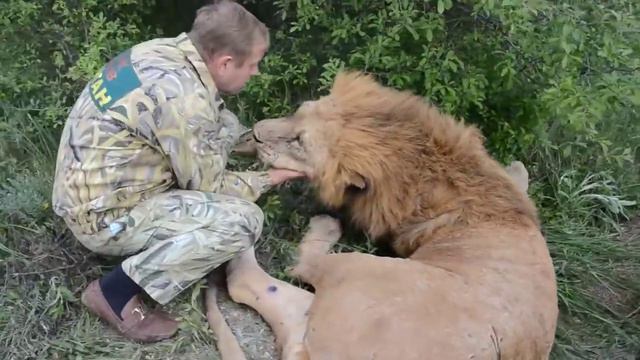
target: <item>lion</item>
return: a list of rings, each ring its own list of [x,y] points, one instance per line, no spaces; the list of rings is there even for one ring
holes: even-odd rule
[[[292,115],[282,118],[262,120],[253,127],[259,159],[272,166],[304,172],[315,187],[320,201],[333,209],[345,209],[352,224],[364,230],[375,241],[388,241],[398,256],[388,257],[356,252],[329,253],[342,234],[338,220],[325,215],[313,217],[299,247],[298,261],[290,273],[315,288],[313,293],[272,278],[260,268],[251,249],[230,262],[226,272],[231,299],[255,308],[273,328],[284,359],[548,359],[554,340],[558,314],[555,271],[535,206],[527,195],[527,173],[521,163],[505,169],[487,153],[480,130],[441,112],[416,94],[387,87],[362,72],[346,71],[337,74],[329,94],[301,105]]]

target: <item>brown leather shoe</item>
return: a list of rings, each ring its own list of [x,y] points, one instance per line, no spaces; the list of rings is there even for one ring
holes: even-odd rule
[[[134,296],[124,307],[122,311],[122,319],[114,312],[104,296],[101,290],[98,280],[93,280],[83,292],[81,298],[82,303],[86,306],[96,315],[104,320],[116,329],[124,336],[132,340],[140,342],[155,342],[172,337],[178,329],[178,322],[165,312],[160,310],[146,311],[143,305],[140,301],[138,295]]]

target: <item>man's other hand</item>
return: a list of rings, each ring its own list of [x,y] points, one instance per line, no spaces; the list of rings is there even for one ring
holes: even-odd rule
[[[270,169],[268,171],[272,186],[273,185],[277,185],[282,183],[288,180],[304,177],[306,176],[304,173],[296,171],[285,169]]]
[[[242,136],[241,136],[237,144],[232,148],[232,152],[239,155],[248,156],[255,156],[257,153],[256,144],[251,132],[250,132]]]

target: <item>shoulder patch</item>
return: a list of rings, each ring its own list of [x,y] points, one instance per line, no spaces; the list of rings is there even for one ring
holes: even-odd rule
[[[134,69],[131,60],[131,49],[128,49],[107,63],[100,73],[90,82],[90,92],[92,100],[101,112],[105,112],[114,103],[141,85],[139,78]]]

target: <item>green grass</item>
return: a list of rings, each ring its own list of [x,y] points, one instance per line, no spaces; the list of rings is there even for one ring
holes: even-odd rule
[[[615,352],[626,351],[630,354],[637,354],[640,349],[640,319],[633,314],[640,295],[640,284],[637,277],[640,272],[640,265],[636,262],[640,255],[640,247],[637,243],[632,246],[623,246],[615,235],[608,235],[593,228],[567,223],[561,225],[553,224],[546,227],[546,234],[555,264],[558,281],[558,291],[561,310],[560,326],[554,351],[557,358],[568,358],[572,355],[582,358],[594,358],[610,359]]]

